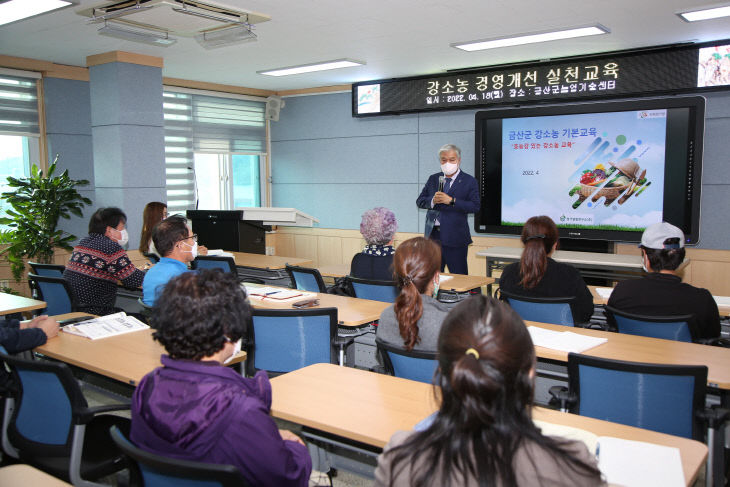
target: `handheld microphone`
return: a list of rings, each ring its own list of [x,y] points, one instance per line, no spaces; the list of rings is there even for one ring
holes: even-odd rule
[[[443,192],[443,190],[445,182],[445,178],[442,174],[440,177],[439,175],[439,181],[438,190],[439,192]]]

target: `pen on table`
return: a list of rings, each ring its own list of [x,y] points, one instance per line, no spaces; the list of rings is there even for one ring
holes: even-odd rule
[[[267,296],[281,292],[278,290],[274,290],[276,291],[273,291],[265,293],[265,296]]]

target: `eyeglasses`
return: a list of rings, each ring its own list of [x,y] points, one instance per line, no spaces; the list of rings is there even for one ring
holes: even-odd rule
[[[183,238],[177,241],[183,241],[192,238],[194,242],[198,243],[198,236],[197,234],[193,234],[193,235],[189,237]]]

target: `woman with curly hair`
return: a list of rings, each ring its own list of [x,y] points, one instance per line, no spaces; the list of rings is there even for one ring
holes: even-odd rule
[[[532,420],[535,368],[535,350],[528,330],[518,315],[505,304],[491,298],[480,295],[469,298],[455,307],[443,323],[438,340],[438,367],[435,384],[440,386],[440,407],[429,425],[419,431],[395,433],[379,458],[375,486],[413,487],[436,486],[594,486],[603,484],[595,459],[583,443],[544,435]]]
[[[251,314],[249,305],[236,277],[218,270],[203,270],[199,272],[182,274],[167,282],[153,309],[152,322],[156,330],[152,337],[164,346],[168,354],[161,357],[162,366],[146,375],[135,390],[132,401],[131,440],[142,449],[161,455],[195,461],[236,466],[250,485],[307,486],[312,466],[308,451],[302,440],[289,431],[279,430],[270,415],[272,396],[271,386],[265,371],[260,371],[250,380],[222,364],[239,351]]]
[[[397,223],[394,213],[385,207],[378,207],[367,211],[362,216],[360,231],[367,244],[361,253],[356,254],[352,259],[350,275],[358,278],[380,280],[393,280],[393,274],[392,266],[394,252],[393,239],[397,229]]]
[[[399,245],[394,257],[394,272],[399,293],[394,304],[385,309],[380,316],[376,337],[387,343],[402,347],[409,351],[414,349],[418,350],[435,351],[439,332],[442,323],[449,310],[447,306],[434,298],[440,278],[441,248],[432,240],[421,237],[417,237],[405,241]]]

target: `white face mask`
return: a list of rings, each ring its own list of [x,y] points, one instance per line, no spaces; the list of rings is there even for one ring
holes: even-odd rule
[[[442,171],[443,172],[445,176],[449,177],[455,174],[458,168],[458,164],[454,163],[445,163],[441,165]]]
[[[434,287],[432,295],[434,299],[438,297],[438,295],[440,284],[440,278],[435,281],[434,282]]]
[[[227,358],[223,363],[227,363],[240,353],[242,348],[242,338],[234,342],[234,349],[230,357]]]
[[[195,243],[191,246],[191,250],[186,251],[184,252],[189,252],[193,255],[192,256],[194,260],[198,255],[198,244],[197,242],[193,242]],[[186,245],[190,246],[191,245],[186,242],[182,242]]]
[[[114,230],[114,231],[120,234],[120,238],[116,240],[119,245],[123,247],[124,247],[128,244],[129,238],[128,232],[127,232],[126,228],[120,231],[115,229]]]

